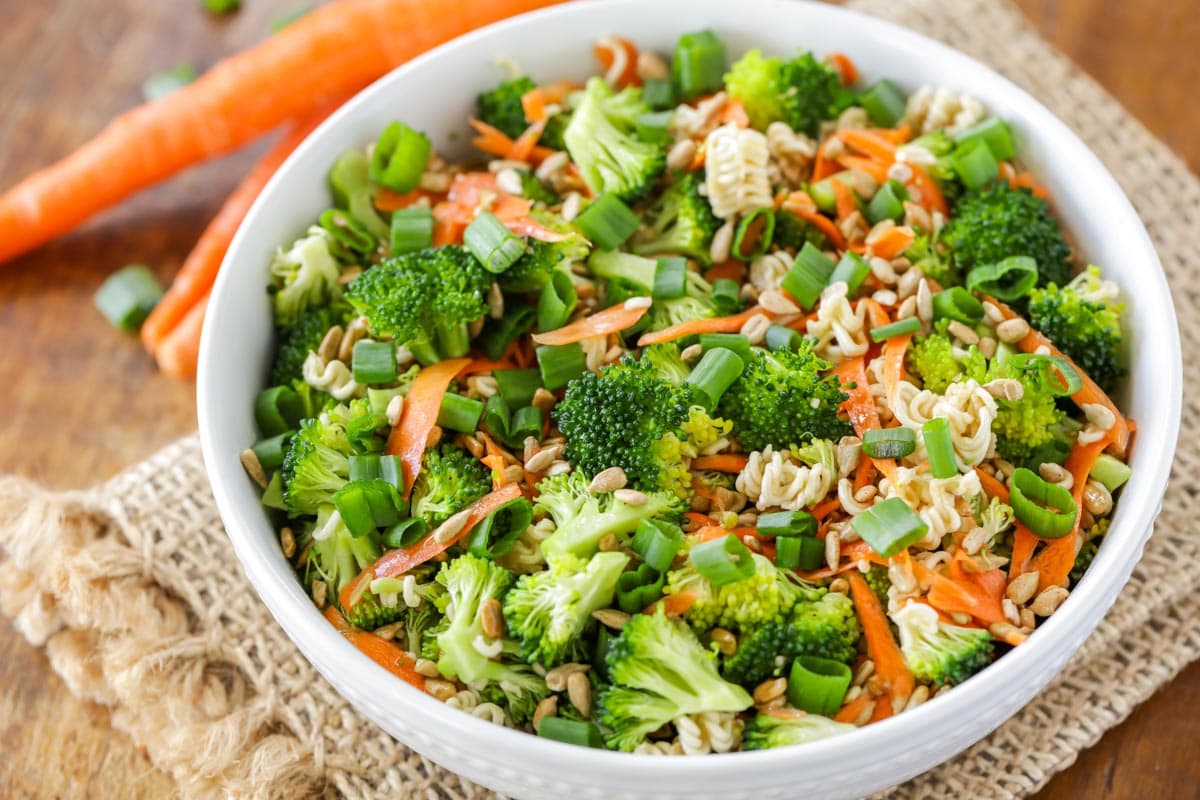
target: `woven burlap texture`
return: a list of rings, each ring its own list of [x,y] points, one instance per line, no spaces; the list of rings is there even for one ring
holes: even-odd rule
[[[0,547],[6,560],[0,574],[0,606],[30,641],[45,646],[53,666],[76,695],[111,707],[113,723],[146,749],[154,763],[175,777],[184,796],[291,797],[326,794],[349,797],[482,798],[493,796],[408,751],[356,713],[306,662],[261,605],[236,563],[208,489],[197,441],[189,436],[92,491],[52,494],[17,478],[0,481]],[[881,798],[1006,798],[1030,795],[1200,653],[1200,555],[1192,530],[1200,512],[1200,447],[1193,433],[1181,443],[1161,517],[1142,561],[1112,610],[1067,668],[1041,695],[993,734],[957,757]],[[1016,9],[993,0],[862,0],[850,4],[932,35],[992,65],[1032,92],[1083,136],[1117,177],[1148,225],[1182,310],[1200,305],[1200,181],[1099,87],[1038,39]],[[1200,320],[1183,316],[1185,388],[1183,431],[1200,430]]]

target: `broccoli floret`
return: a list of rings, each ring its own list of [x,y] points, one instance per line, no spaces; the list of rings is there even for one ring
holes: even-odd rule
[[[752,554],[756,571],[746,579],[715,587],[695,567],[689,559],[683,566],[668,572],[664,593],[670,595],[685,592],[695,592],[697,597],[685,614],[685,618],[696,631],[705,632],[716,626],[734,629],[747,630],[766,623],[787,621],[795,605],[802,599],[816,599],[822,594],[820,590],[802,581],[787,570],[780,570],[764,555]]]
[[[963,273],[960,262],[952,254],[949,248],[940,236],[935,236],[925,232],[920,232],[903,255],[911,261],[913,265],[921,269],[923,274],[944,287],[949,287],[963,284]]]
[[[645,319],[647,330],[659,330],[684,322],[714,316],[717,311],[711,297],[712,287],[698,273],[689,270],[686,274],[684,297],[668,299],[655,299]],[[627,253],[601,250],[593,253],[588,262],[588,268],[597,277],[613,285],[634,291],[644,296],[652,296],[658,261]]]
[[[622,552],[600,552],[586,561],[570,556],[553,559],[545,571],[522,576],[505,598],[504,613],[511,633],[521,641],[522,654],[529,662],[551,667],[563,663],[591,620],[591,612],[611,605],[619,577],[630,558]]]
[[[891,583],[887,567],[879,564],[872,564],[869,571],[864,574],[864,578],[883,608],[887,608],[889,603],[888,595]]]
[[[943,394],[948,386],[964,375],[964,367],[956,357],[951,339],[943,330],[936,330],[928,335],[916,337],[906,356],[907,368],[921,379],[924,388],[938,394]],[[939,321],[939,329],[943,327]]]
[[[281,327],[277,331],[278,346],[269,376],[271,385],[287,384],[302,377],[303,365],[310,351],[315,351],[332,325],[344,323],[346,315],[328,306],[309,309],[300,314],[293,324]]]
[[[691,373],[691,368],[682,360],[680,348],[672,342],[645,347],[640,358],[651,366],[656,372],[659,377],[673,384],[682,384]]]
[[[753,127],[763,130],[773,121],[784,121],[794,130],[816,137],[821,122],[835,117],[853,103],[853,93],[841,84],[841,75],[830,66],[819,61],[810,53],[805,52],[790,60],[765,57],[756,49],[748,52],[732,66],[725,79],[727,91],[744,106]]]
[[[1052,283],[1063,286],[1069,278],[1071,249],[1047,203],[1025,188],[1014,188],[1004,181],[965,194],[954,207],[952,217],[940,235],[953,251],[955,267],[964,274],[976,266],[995,264],[1008,257],[1021,255],[1033,258],[1037,263],[1040,286]]]
[[[305,565],[306,582],[311,586],[313,581],[319,579],[325,583],[328,601],[340,607],[340,593],[361,571],[375,562],[384,552],[378,534],[371,532],[356,538],[335,514],[333,505],[322,505],[317,511],[317,520],[309,525],[303,537],[309,543]],[[352,614],[351,623],[361,627],[372,628],[392,620],[374,607],[375,598],[370,599],[361,616]]]
[[[370,330],[375,336],[390,336],[409,349],[418,360],[425,364],[465,355],[469,348],[469,325],[483,317],[487,311],[486,295],[492,283],[492,277],[466,248],[450,246],[408,253],[388,259],[352,280],[345,297],[367,319]]]
[[[1117,289],[1112,282],[1101,279],[1099,269],[1092,266],[1061,288],[1053,283],[1042,289],[1035,289],[1031,292],[1028,313],[1030,323],[1049,338],[1103,389],[1108,390],[1126,372],[1120,363],[1119,349],[1122,339],[1120,320],[1122,305],[1116,301]]]
[[[957,174],[952,155],[957,143],[942,129],[936,129],[920,136],[898,148],[898,153],[908,148],[921,148],[934,157],[935,161],[923,167],[925,172],[936,181],[946,201],[952,205],[961,197],[964,187]]]
[[[282,469],[283,497],[286,506],[292,514],[315,514],[323,506],[332,502],[333,495],[349,481],[349,456],[355,451],[347,436],[345,418],[333,411],[319,417],[302,421],[296,434],[290,439]]]
[[[520,76],[503,82],[493,89],[477,96],[477,116],[483,122],[496,128],[514,139],[522,134],[527,127],[527,123],[521,100],[524,94],[536,88],[534,81],[527,76]]]
[[[554,408],[554,420],[567,439],[566,458],[589,476],[609,467],[618,466],[624,470],[631,486],[644,491],[670,491],[682,497],[689,494],[690,481],[686,461],[730,431],[728,423],[708,415],[701,406],[702,399],[690,384],[675,384],[660,375],[654,363],[626,356],[619,363],[603,367],[599,373],[587,373],[569,383],[563,400]]]
[[[608,652],[606,663],[612,684],[599,694],[597,719],[607,730],[606,743],[616,750],[631,751],[650,733],[679,716],[707,712],[739,712],[753,704],[753,698],[742,688],[719,677],[714,657],[687,627],[672,621],[661,609],[654,614],[637,615],[625,625]]]
[[[490,599],[500,599],[512,584],[512,574],[492,561],[464,554],[444,564],[436,579],[447,589],[449,625],[435,637],[439,651],[438,668],[445,677],[458,679],[468,683],[484,682],[497,685],[504,693],[510,715],[519,724],[530,717],[536,704],[550,693],[544,682],[528,665],[489,658],[477,649],[477,642],[488,646],[499,645],[497,656],[516,650],[516,643],[490,639],[485,635],[480,609]]]
[[[839,593],[828,593],[816,600],[801,599],[783,619],[755,625],[743,633],[736,652],[725,661],[723,672],[726,679],[751,688],[769,677],[782,675],[794,657],[802,655],[818,656],[848,663],[857,655],[855,644],[862,631],[849,598]]]
[[[341,296],[341,286],[338,281],[341,270],[330,249],[331,238],[324,229],[314,226],[288,249],[279,248],[269,269],[273,280],[275,319],[277,325],[284,326],[296,324],[301,314],[309,309],[327,305]]]
[[[587,258],[589,251],[586,241],[577,235],[555,242],[529,239],[526,253],[507,270],[498,277],[498,283],[504,292],[525,293],[539,292],[550,281],[554,270],[560,270],[569,273],[571,265]]]
[[[601,539],[608,534],[619,536],[631,534],[642,520],[660,516],[675,517],[682,513],[682,502],[673,494],[662,492],[648,492],[646,503],[635,506],[622,502],[609,493],[592,493],[587,490],[590,480],[583,472],[578,470],[544,478],[537,485],[536,511],[547,513],[554,519],[557,530],[542,542],[542,551],[548,560],[568,555],[586,560],[596,553]]]
[[[839,406],[846,398],[836,377],[821,375],[832,366],[813,352],[811,341],[806,340],[794,351],[771,352],[754,347],[741,375],[722,396],[717,411],[720,417],[732,421],[734,435],[746,450],[761,450],[769,444],[781,448],[803,444],[814,438],[837,440],[851,432],[848,423],[838,416]]]
[[[911,602],[890,616],[898,627],[902,652],[908,666],[919,680],[940,685],[946,683],[959,684],[991,662],[994,640],[987,630],[957,626],[940,621],[936,610],[924,603]]]
[[[1077,585],[1094,560],[1104,537],[1109,529],[1111,521],[1109,518],[1103,518],[1094,522],[1084,533],[1084,542],[1077,555],[1069,576],[1069,584],[1072,589]]]
[[[452,515],[474,503],[491,489],[491,474],[485,466],[466,451],[450,443],[444,443],[438,447],[425,451],[422,458],[422,467],[413,486],[411,498],[412,515],[423,519],[432,530]]]
[[[785,709],[773,712],[768,711],[757,714],[746,725],[743,736],[743,750],[759,750],[803,744],[856,730],[856,726],[848,723],[843,723],[815,714],[796,714]]]
[[[806,243],[811,243],[820,250],[828,249],[827,238],[817,228],[798,216],[781,208],[775,211],[775,227],[772,241],[775,246],[795,252],[801,250]]]
[[[1022,387],[1022,396],[1019,400],[996,399],[997,415],[992,424],[992,430],[997,436],[996,450],[1007,460],[1018,465],[1024,465],[1046,453],[1069,449],[1071,431],[1066,427],[1069,423],[1064,412],[1059,408],[1058,399],[1048,382],[1045,373],[1035,366],[1015,367],[1009,359],[998,357],[987,363],[986,370],[982,369],[980,360],[976,359],[965,365],[966,374],[980,383],[1007,378],[1018,380]],[[1057,462],[1062,458],[1050,458]]]
[[[636,254],[653,256],[672,254],[693,258],[703,264],[711,264],[711,241],[721,222],[713,213],[707,199],[700,194],[701,181],[694,172],[688,172],[667,188],[646,214],[650,222],[649,237],[634,242],[632,249]]]
[[[563,138],[568,152],[590,190],[595,194],[611,193],[625,200],[632,200],[645,195],[665,165],[665,153],[660,145],[638,141],[636,137],[636,116],[650,110],[642,100],[640,90],[632,86],[616,94],[602,78],[594,77],[589,80],[581,101],[563,132]]]
[[[518,172],[521,182],[522,196],[536,203],[541,203],[545,205],[554,205],[560,201],[559,196],[547,186],[530,170],[521,170]]]

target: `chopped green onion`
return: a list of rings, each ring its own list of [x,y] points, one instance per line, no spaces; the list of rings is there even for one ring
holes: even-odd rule
[[[147,266],[131,265],[112,273],[103,283],[94,295],[94,305],[112,325],[123,331],[133,331],[138,329],[163,295],[163,290],[157,279]]]
[[[443,397],[438,416],[437,423],[442,428],[465,433],[475,432],[484,409],[483,402],[452,392],[447,392]]]
[[[607,662],[608,655],[618,634],[612,631],[607,626],[599,625],[597,632],[591,662],[593,673],[601,683],[611,683],[608,673]]]
[[[352,260],[374,253],[379,242],[369,228],[342,208],[325,210],[318,218],[318,225],[333,237],[335,255],[350,254],[346,257]]]
[[[816,520],[810,513],[802,511],[778,511],[759,515],[756,528],[759,535],[763,536],[786,537],[816,537],[818,526]]]
[[[772,324],[767,330],[764,341],[766,348],[770,351],[795,351],[802,345],[803,338],[798,331],[788,327],[776,324]]]
[[[361,340],[355,343],[352,353],[352,367],[354,379],[359,384],[371,384],[390,383],[397,380],[396,350],[394,341]]]
[[[516,541],[531,525],[533,514],[533,507],[529,500],[523,497],[519,497],[500,506],[472,529],[467,540],[467,552],[480,558],[489,559],[501,558],[511,550]]]
[[[574,223],[597,248],[609,250],[615,249],[629,239],[640,225],[640,218],[614,194],[602,194],[589,204],[575,219]]]
[[[751,345],[748,337],[742,334],[730,333],[701,333],[699,337],[699,343],[704,351],[714,348],[724,348],[732,351],[744,360],[751,358]]]
[[[519,446],[527,437],[531,436],[540,441],[543,434],[544,411],[539,407],[533,406],[527,406],[516,409],[511,415],[509,432],[511,438],[508,444],[513,447]]]
[[[343,523],[354,537],[364,536],[380,527],[388,527],[397,523],[400,518],[398,507],[401,501],[395,487],[381,480],[349,482],[334,494],[333,501]]]
[[[920,330],[920,320],[916,317],[908,317],[892,323],[872,328],[869,334],[873,342],[882,342],[893,337],[914,333]]]
[[[965,186],[970,190],[979,189],[996,180],[999,176],[999,165],[987,145],[980,140],[957,146],[950,157],[956,173]]]
[[[644,142],[660,144],[664,144],[672,140],[671,133],[668,129],[674,113],[672,109],[656,112],[639,114],[636,119],[636,134],[638,139]]]
[[[368,454],[362,455],[354,454],[349,456],[349,478],[350,482],[380,479],[382,470],[381,463],[381,456],[374,454]]]
[[[428,526],[421,517],[410,517],[399,521],[387,529],[382,536],[382,542],[389,549],[408,547],[416,543],[425,536],[428,531]]]
[[[1007,357],[1007,363],[1017,370],[1038,372],[1046,385],[1055,396],[1063,397],[1075,394],[1082,389],[1082,377],[1072,364],[1062,357],[1042,354],[1014,353]]]
[[[731,252],[734,258],[749,260],[755,256],[767,252],[773,240],[775,224],[775,217],[773,209],[768,207],[761,207],[753,210],[742,219],[737,226]]]
[[[513,234],[494,214],[485,211],[478,214],[474,221],[465,229],[463,236],[464,245],[488,271],[498,274],[508,270],[525,252],[525,241]]]
[[[908,199],[908,194],[903,185],[895,180],[887,180],[876,192],[865,208],[868,221],[872,224],[876,224],[885,219],[900,221],[905,213],[903,202]]]
[[[714,409],[723,394],[742,373],[745,368],[745,363],[739,355],[727,348],[715,348],[704,351],[703,355],[685,381],[696,388],[708,401],[707,408],[710,411]]]
[[[740,285],[736,280],[725,278],[720,278],[713,281],[711,299],[718,314],[724,316],[731,315],[739,311],[742,306],[740,294]]]
[[[400,121],[394,121],[383,130],[371,153],[369,176],[374,182],[400,193],[406,193],[416,188],[419,184],[432,150],[430,141],[426,135],[413,129]]]
[[[879,555],[886,558],[892,556],[923,538],[928,530],[928,526],[901,497],[893,497],[875,504],[851,519],[851,528]]]
[[[954,450],[952,434],[949,423],[945,418],[935,418],[927,421],[922,428],[923,439],[930,465],[932,477],[936,479],[948,479],[958,475],[958,469],[957,458]]]
[[[830,659],[813,656],[799,656],[793,661],[788,680],[787,697],[791,705],[809,713],[832,717],[837,713],[843,702],[852,681],[851,669],[844,663]]]
[[[578,342],[561,346],[541,345],[535,349],[543,386],[550,391],[555,391],[565,386],[571,380],[587,371],[586,358],[581,345]]]
[[[710,29],[681,36],[673,53],[672,76],[680,99],[688,100],[722,88],[724,80],[726,53],[724,44]]]
[[[297,428],[305,415],[304,403],[297,392],[289,386],[279,385],[264,390],[256,396],[254,407],[256,422],[261,433],[265,436],[274,436]]]
[[[683,544],[683,533],[678,525],[655,519],[644,519],[638,525],[632,541],[632,549],[640,555],[645,563],[660,573],[666,573]]]
[[[397,396],[403,396],[406,391],[404,387],[376,388],[368,387],[367,391],[368,403],[370,410],[372,413],[386,416],[386,411],[393,398]]]
[[[836,211],[836,195],[832,186],[832,181],[837,180],[845,186],[852,188],[851,182],[848,176],[848,171],[844,171],[831,176],[809,184],[808,193],[816,204],[819,210],[829,213]]]
[[[1016,301],[1025,296],[1034,288],[1038,279],[1037,263],[1033,258],[1026,256],[1011,256],[997,263],[976,266],[967,274],[965,283],[967,290],[983,292],[1006,302]]]
[[[984,313],[982,303],[967,290],[960,286],[956,286],[936,293],[932,297],[932,305],[935,319],[947,319],[956,320],[970,326],[976,325],[983,319]]]
[[[776,552],[774,564],[781,568],[790,569],[811,570],[818,569],[824,561],[825,546],[823,540],[812,537],[802,536],[779,537],[775,542]]]
[[[144,81],[141,88],[142,95],[146,102],[152,102],[168,95],[195,81],[200,76],[194,66],[188,63],[180,63],[171,69],[153,76]]]
[[[686,259],[679,257],[665,257],[657,259],[653,282],[651,298],[661,300],[681,298],[685,295],[687,283],[687,266]]]
[[[264,470],[272,470],[282,466],[288,442],[295,431],[290,430],[280,434],[263,439],[255,443],[251,448]]]
[[[781,281],[781,286],[807,310],[812,308],[819,298],[835,269],[836,264],[810,242],[806,242],[795,258],[793,264]]]
[[[862,256],[847,250],[836,266],[829,279],[829,284],[843,282],[847,284],[849,294],[856,292],[870,272],[870,267],[868,263]]]
[[[896,83],[887,79],[882,79],[860,95],[857,102],[866,110],[872,123],[883,128],[892,128],[905,116],[907,105],[907,95]]]
[[[672,111],[678,105],[672,81],[668,79],[649,78],[644,81],[642,89],[642,100],[652,109],[664,111],[668,110]]]
[[[203,0],[204,7],[210,12],[214,14],[227,14],[236,11],[240,8],[240,0]]]
[[[862,452],[871,458],[890,459],[902,458],[914,452],[916,445],[915,433],[910,429],[905,427],[865,430],[862,439]]]
[[[720,538],[701,543],[692,547],[689,556],[691,562],[696,569],[715,588],[747,579],[755,573],[755,566],[749,549],[734,535],[727,535]]]
[[[510,343],[523,335],[533,328],[536,322],[537,311],[533,306],[515,303],[511,305],[506,301],[506,308],[504,316],[498,320],[488,317],[485,321],[483,328],[475,343],[489,359],[499,360]]]
[[[387,224],[381,219],[373,201],[378,189],[370,180],[370,158],[361,150],[353,149],[347,151],[336,159],[328,174],[328,179],[335,206],[349,212],[352,217],[364,225],[379,240],[389,239],[390,234]]]
[[[495,370],[492,374],[498,385],[498,393],[510,409],[519,408],[530,404],[537,390],[541,385],[541,377],[538,369],[534,368]]]
[[[1014,470],[1010,483],[1010,504],[1016,519],[1028,527],[1030,531],[1040,538],[1055,539],[1067,536],[1074,530],[1078,516],[1078,507],[1070,491],[1057,484],[1048,482],[1032,471],[1024,467]]]
[[[983,143],[996,161],[1002,161],[1014,158],[1015,150],[1011,131],[1003,119],[996,117],[991,117],[959,133],[954,138],[960,148],[975,143]]]
[[[624,571],[618,578],[616,595],[618,607],[627,613],[632,614],[640,612],[662,596],[665,576],[647,563],[642,563],[636,569]]]
[[[264,490],[261,499],[262,505],[268,508],[286,511],[287,506],[283,499],[282,490],[282,483],[281,472],[277,471],[272,474],[267,486]]]
[[[583,720],[571,719],[564,717],[547,715],[542,718],[537,728],[538,736],[556,741],[579,746],[595,748],[604,748],[603,738],[594,724]]]
[[[376,452],[383,450],[385,442],[375,434],[388,426],[386,415],[372,412],[353,417],[346,424],[346,436],[350,443],[359,451]]]
[[[578,302],[577,293],[570,275],[561,270],[555,270],[551,273],[550,280],[543,286],[536,311],[538,331],[554,330],[566,324]]]
[[[412,252],[430,247],[433,241],[434,221],[431,209],[417,206],[398,210],[392,213],[390,232],[391,254],[396,255]]]
[[[1132,474],[1132,470],[1127,464],[1108,454],[1101,454],[1093,464],[1089,477],[1104,485],[1111,492],[1115,491],[1128,481]]]

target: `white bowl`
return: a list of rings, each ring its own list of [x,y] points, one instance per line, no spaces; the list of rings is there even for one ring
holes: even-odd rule
[[[248,577],[274,616],[317,669],[357,708],[399,740],[435,761],[493,789],[520,798],[765,798],[858,796],[901,782],[951,757],[997,727],[1044,687],[1090,634],[1127,580],[1158,515],[1176,441],[1181,399],[1180,348],[1170,295],[1150,239],[1115,181],[1074,133],[1019,88],[963,54],[897,26],[830,6],[782,0],[616,0],[568,4],[514,19],[462,37],[396,70],[353,99],[314,132],[277,173],[258,199],[229,250],[210,302],[200,353],[197,408],[205,460],[222,518]],[[888,76],[911,90],[925,83],[967,90],[1013,126],[1022,160],[1049,186],[1057,211],[1085,253],[1130,293],[1127,316],[1131,373],[1121,404],[1138,422],[1132,479],[1124,488],[1109,535],[1086,577],[1056,614],[1022,645],[956,689],[911,711],[847,735],[795,748],[697,758],[654,758],[572,747],[496,726],[455,710],[393,678],[343,640],[322,617],[299,584],[259,503],[259,492],[239,465],[238,453],[256,437],[251,402],[263,385],[272,350],[271,315],[266,293],[268,263],[275,247],[296,237],[329,203],[325,173],[342,150],[365,145],[394,117],[430,133],[443,153],[462,152],[474,97],[502,77],[492,61],[501,54],[516,57],[535,79],[583,78],[595,70],[590,47],[597,36],[608,33],[627,35],[642,47],[669,54],[679,34],[707,27],[716,30],[734,56],[754,46],[785,55],[799,48],[850,54],[867,81]]]

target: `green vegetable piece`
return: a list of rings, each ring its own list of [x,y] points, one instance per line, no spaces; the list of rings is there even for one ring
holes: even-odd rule
[[[665,578],[663,574],[647,563],[643,563],[634,570],[628,570],[622,573],[618,579],[616,596],[619,608],[629,614],[639,613],[661,597]]]
[[[475,431],[483,414],[484,408],[483,402],[453,392],[449,392],[444,395],[440,409],[437,424],[445,429],[466,433],[471,433]]]
[[[390,242],[392,254],[397,255],[417,251],[430,247],[433,241],[434,221],[431,209],[422,207],[410,207],[393,212],[390,229]]]
[[[529,527],[532,521],[533,511],[532,503],[524,497],[520,497],[499,507],[473,528],[467,539],[467,551],[480,558],[491,559],[501,558],[511,550],[516,541]]]
[[[641,556],[644,563],[660,573],[665,573],[670,567],[683,542],[682,530],[678,525],[659,520],[645,519],[638,523],[632,542],[632,549]]]
[[[607,250],[615,249],[629,239],[640,225],[640,218],[614,194],[603,194],[590,203],[574,220],[575,224],[596,247]]]
[[[815,305],[822,291],[827,285],[837,265],[810,243],[806,243],[796,257],[793,264],[781,281],[781,286],[799,302],[804,309],[809,310]]]
[[[789,676],[787,692],[788,701],[793,706],[809,713],[830,717],[836,714],[841,706],[852,680],[851,670],[846,664],[833,660],[811,656],[799,656],[793,662]]]
[[[147,266],[131,265],[118,270],[107,278],[94,295],[94,305],[112,325],[123,331],[136,331],[163,296],[163,290],[157,279]]]
[[[895,428],[872,429],[865,431],[862,438],[862,447],[863,453],[872,458],[891,459],[901,458],[914,452],[916,445],[915,434],[911,429],[904,427],[893,427]]]
[[[967,290],[988,294],[1006,302],[1016,301],[1026,296],[1036,286],[1038,278],[1037,262],[1026,256],[1012,256],[994,264],[985,264],[974,267],[967,275],[965,283]]]
[[[352,368],[354,379],[359,384],[378,384],[394,382],[398,378],[395,343],[390,341],[362,340],[355,343],[352,353]]]
[[[982,303],[967,290],[962,287],[957,286],[935,293],[932,298],[932,304],[935,319],[947,319],[956,320],[972,327],[982,321],[984,313]]]
[[[922,432],[932,475],[935,479],[947,479],[957,476],[958,472],[957,458],[954,450],[952,435],[948,421],[944,418],[935,418],[927,421],[923,426]]]
[[[400,193],[406,193],[417,187],[432,151],[432,145],[427,136],[397,120],[387,126],[380,135],[371,154],[370,167],[370,177],[374,182]]]
[[[1078,507],[1071,493],[1061,486],[1046,481],[1030,470],[1022,467],[1013,472],[1010,485],[1010,504],[1017,519],[1029,528],[1035,535],[1045,539],[1056,539],[1069,535],[1074,529],[1078,513]]]
[[[755,574],[755,565],[749,550],[735,535],[727,535],[720,538],[695,545],[690,551],[689,558],[696,570],[707,579],[712,586],[716,588],[747,579]]]
[[[289,386],[275,386],[264,390],[257,395],[254,404],[255,416],[260,432],[267,437],[278,435],[285,432],[297,429],[305,414],[304,404],[299,395]]]
[[[555,270],[551,275],[549,281],[543,286],[536,310],[538,331],[554,330],[566,324],[577,305],[578,296],[570,275],[560,270]]]
[[[920,320],[916,317],[909,317],[898,321],[870,329],[870,336],[873,342],[882,342],[893,337],[916,333],[920,330]]]
[[[724,43],[710,30],[704,30],[683,35],[677,43],[672,62],[672,77],[680,99],[690,100],[698,96],[721,88],[724,80],[726,55]]]
[[[1128,481],[1132,474],[1132,470],[1127,464],[1108,454],[1100,454],[1094,463],[1090,473],[1090,477],[1104,485],[1110,492],[1114,492]]]
[[[905,115],[907,106],[907,94],[895,83],[888,79],[882,79],[860,95],[857,101],[867,112],[872,123],[883,128],[893,128]]]
[[[574,379],[587,372],[586,358],[581,345],[576,343],[559,346],[541,345],[536,348],[536,355],[544,387],[551,391],[561,389]]]
[[[556,716],[545,716],[540,721],[537,732],[540,737],[579,746],[604,749],[604,742],[598,728],[591,722]]]
[[[888,558],[918,541],[928,532],[928,526],[903,499],[897,497],[888,499],[874,505],[852,518],[851,526],[871,547],[878,555]]]

